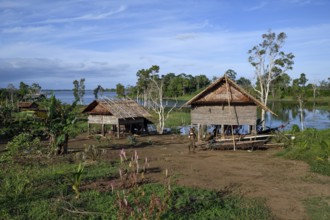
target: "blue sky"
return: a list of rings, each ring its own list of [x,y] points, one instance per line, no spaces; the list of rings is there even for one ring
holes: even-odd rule
[[[261,42],[261,35],[270,29],[276,33],[285,32],[288,36],[283,51],[292,53],[296,56],[293,70],[287,73],[293,78],[297,78],[304,72],[311,83],[317,83],[330,77],[330,1],[326,0],[206,0],[129,0],[125,1],[115,0],[52,0],[0,0],[0,87],[5,87],[12,82],[17,88],[20,81],[30,84],[37,82],[45,89],[73,89],[72,80],[85,78],[86,89],[93,89],[99,84],[107,88],[114,88],[117,83],[125,85],[136,85],[136,71],[159,64],[161,75],[172,72],[177,74],[184,73],[193,75],[204,74],[210,78],[214,76],[220,77],[227,69],[233,69],[238,73],[238,77],[242,76],[255,81],[254,70],[248,62],[248,50]]]

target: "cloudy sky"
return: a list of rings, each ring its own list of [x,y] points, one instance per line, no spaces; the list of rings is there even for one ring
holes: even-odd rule
[[[325,0],[167,0],[53,0],[0,0],[0,87],[5,87],[12,82],[17,88],[20,81],[30,84],[37,82],[45,89],[72,89],[72,80],[85,78],[86,89],[93,89],[99,84],[107,88],[114,88],[117,83],[125,85],[136,85],[136,73],[139,69],[148,68],[159,64],[162,75],[171,72],[178,74],[183,73],[195,75],[204,74],[210,78],[222,76],[226,70],[233,69],[241,76],[254,80],[254,70],[248,62],[248,50],[261,42],[261,35],[270,29],[276,33],[285,32],[288,36],[284,48],[285,53],[291,52],[296,56],[294,69],[288,73],[293,78],[297,78],[304,72],[311,83],[316,83],[330,76],[330,1]]]

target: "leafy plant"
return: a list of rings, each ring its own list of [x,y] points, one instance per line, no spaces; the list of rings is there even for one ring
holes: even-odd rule
[[[14,137],[14,138],[12,141],[8,142],[6,149],[8,150],[8,154],[12,156],[14,155],[21,154],[25,154],[34,153],[39,150],[41,145],[40,143],[40,139],[38,138],[33,138],[30,134],[26,133],[22,133],[18,135]]]
[[[133,135],[129,135],[127,138],[127,140],[129,144],[134,146],[137,145],[137,140],[135,136]]]
[[[294,137],[296,137],[292,141],[290,146],[282,152],[281,151],[280,155],[290,159],[294,159],[306,161],[311,167],[311,171],[330,176],[330,143],[329,139],[330,133],[330,129],[324,130],[318,130],[309,128],[301,132],[296,133]]]
[[[85,161],[89,160],[94,161],[96,161],[100,159],[103,152],[103,151],[98,148],[94,145],[90,145],[86,146],[83,152],[79,152],[75,154],[75,158],[76,160]]]
[[[77,170],[74,174],[74,178],[72,188],[74,191],[76,195],[77,200],[80,196],[80,191],[79,191],[81,179],[82,177],[82,175],[84,168],[81,163],[78,166]]]

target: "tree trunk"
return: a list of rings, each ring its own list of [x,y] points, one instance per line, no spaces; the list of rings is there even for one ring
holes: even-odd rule
[[[298,97],[300,111],[300,115],[301,129],[303,132],[304,128],[304,122],[303,107],[303,101],[302,97]]]
[[[52,154],[56,154],[56,136],[54,134],[50,134],[49,141],[49,153]]]
[[[58,154],[67,154],[68,152],[68,145],[69,135],[67,134],[65,134],[64,141],[61,145],[58,146]]]
[[[143,94],[143,104],[145,108],[148,108],[148,95],[146,89]]]

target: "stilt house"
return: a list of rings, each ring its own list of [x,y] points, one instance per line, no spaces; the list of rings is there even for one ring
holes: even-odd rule
[[[120,133],[125,131],[129,132],[140,131],[148,132],[147,124],[152,122],[147,118],[151,117],[150,113],[136,102],[133,100],[122,99],[120,100],[114,100],[108,98],[100,100],[95,100],[86,107],[83,111],[83,113],[88,114],[88,132],[90,132],[90,124],[99,124],[102,126],[101,131],[104,136],[105,132],[105,125],[112,125],[112,131],[117,133],[117,137],[119,138]]]
[[[191,123],[198,126],[198,139],[200,139],[204,129],[201,129],[208,125],[215,125],[220,131],[219,133],[222,135],[226,134],[226,129],[229,128],[233,133],[233,127],[236,128],[242,125],[248,125],[249,133],[256,133],[257,107],[260,107],[267,111],[269,111],[274,114],[270,109],[258,100],[249,94],[228,77],[225,75],[214,82],[190,100],[185,105],[191,105]]]

